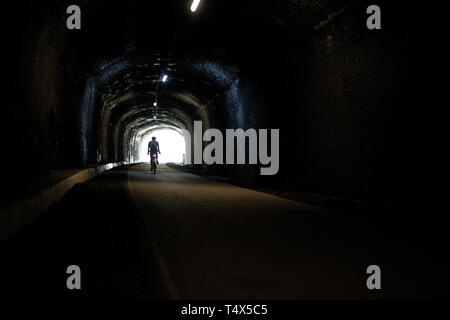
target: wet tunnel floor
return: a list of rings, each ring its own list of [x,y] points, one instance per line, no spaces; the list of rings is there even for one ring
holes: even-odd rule
[[[9,297],[96,298],[266,299],[424,298],[448,297],[448,262],[445,242],[436,235],[425,234],[381,220],[363,216],[347,215],[215,181],[162,166],[156,175],[150,174],[148,165],[141,164],[113,169],[86,183],[78,185],[29,227],[0,246],[0,294]],[[382,273],[382,291],[369,291],[366,286],[366,268],[372,264],[380,265]],[[80,266],[82,274],[82,291],[69,291],[66,287],[66,268],[72,264]]]

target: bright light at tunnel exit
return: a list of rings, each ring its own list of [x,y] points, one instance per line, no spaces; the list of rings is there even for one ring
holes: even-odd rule
[[[191,11],[194,12],[196,11],[199,5],[201,0],[194,0],[191,6]]]
[[[149,162],[151,156],[147,155],[148,145],[153,135],[159,143],[161,152],[159,156],[159,163],[166,163],[170,162],[177,163],[183,163],[183,155],[185,155],[186,151],[185,139],[180,133],[174,130],[166,129],[161,129],[155,131],[148,135],[141,141],[139,153],[139,162]]]

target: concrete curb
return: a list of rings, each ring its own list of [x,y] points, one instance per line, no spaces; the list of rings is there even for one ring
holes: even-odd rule
[[[13,204],[3,209],[0,209],[0,243],[24,228],[37,218],[42,213],[49,209],[49,207],[58,201],[74,186],[79,183],[83,183],[104,172],[118,166],[126,164],[126,162],[120,162],[116,163],[111,163],[87,169],[83,169],[71,176],[61,181],[46,189],[41,191],[26,199]]]

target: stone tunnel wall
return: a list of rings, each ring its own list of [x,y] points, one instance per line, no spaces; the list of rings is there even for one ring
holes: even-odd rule
[[[425,127],[420,121],[424,106],[429,103],[430,86],[428,82],[433,69],[434,44],[431,35],[429,20],[422,24],[408,18],[417,15],[417,9],[411,10],[385,7],[382,30],[370,31],[365,27],[365,4],[353,7],[318,29],[310,42],[304,107],[305,145],[305,189],[318,192],[353,198],[391,202],[405,202],[426,189],[421,174],[427,156],[416,151],[421,148],[420,140],[425,134],[420,130]]]
[[[398,205],[410,205],[411,196],[423,198],[427,188],[424,166],[431,164],[426,154],[416,150],[427,148],[425,140],[425,127],[421,121],[424,106],[430,103],[430,84],[436,40],[430,22],[417,23],[408,18],[417,14],[417,7],[412,12],[393,8],[390,14],[383,15],[383,30],[369,31],[366,27],[366,4],[363,2],[331,15],[331,19],[319,22],[312,34],[294,39],[277,40],[267,39],[278,50],[272,51],[269,46],[266,51],[252,52],[254,59],[241,73],[241,79],[233,83],[224,93],[219,103],[223,106],[225,125],[232,128],[280,128],[281,144],[280,167],[279,175],[275,177],[260,177],[256,167],[228,166],[224,169],[214,169],[241,181],[268,184],[275,183],[312,193]]]
[[[77,166],[79,155],[77,139],[78,135],[74,119],[78,116],[75,107],[80,102],[67,98],[79,95],[81,84],[80,70],[73,59],[73,53],[67,43],[67,29],[60,23],[61,13],[65,9],[60,5],[54,5],[51,10],[44,6],[34,6],[30,0],[17,3],[10,3],[3,8],[10,14],[1,21],[1,33],[6,45],[3,51],[4,71],[7,76],[4,86],[2,126],[1,132],[4,140],[2,158],[2,167],[6,169],[6,180],[13,181],[32,178],[46,173],[51,168]]]

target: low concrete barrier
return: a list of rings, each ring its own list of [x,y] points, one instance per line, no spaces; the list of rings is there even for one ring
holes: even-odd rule
[[[28,198],[13,204],[3,209],[0,209],[0,243],[14,234],[24,228],[37,218],[39,215],[48,210],[51,205],[58,201],[74,186],[79,183],[83,183],[107,170],[109,170],[115,167],[126,164],[126,162],[120,162],[116,163],[111,163],[91,168],[83,169],[69,177],[43,190]]]

